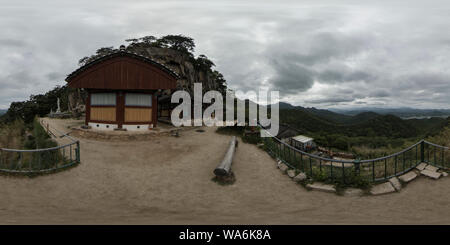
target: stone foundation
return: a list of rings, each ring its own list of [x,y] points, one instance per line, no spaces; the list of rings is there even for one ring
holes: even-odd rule
[[[153,139],[157,137],[166,136],[171,136],[174,132],[178,132],[182,130],[187,130],[188,128],[159,129],[146,130],[145,132],[115,131],[105,131],[90,129],[84,129],[80,127],[71,128],[71,136],[89,139],[95,140],[106,141],[145,141]]]

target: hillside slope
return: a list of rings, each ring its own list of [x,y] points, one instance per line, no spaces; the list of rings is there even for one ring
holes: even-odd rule
[[[343,134],[349,136],[375,136],[398,137],[415,137],[418,135],[418,131],[416,127],[407,121],[391,115],[378,115],[365,121],[350,125],[340,125],[323,119],[305,111],[296,109],[282,109],[280,112],[280,121],[300,130],[315,133],[320,132],[332,134]]]
[[[353,116],[351,115],[356,115],[363,112],[374,112],[380,114],[390,114],[395,115],[402,118],[417,117],[423,116],[426,117],[431,117],[450,116],[450,109],[426,109],[404,108],[378,108],[374,107],[372,108],[368,108],[354,109],[330,109],[337,113],[348,115]]]
[[[446,119],[437,117],[418,119],[401,119],[400,117],[390,114],[379,114],[375,112],[367,111],[353,111],[359,113],[351,114],[342,114],[332,111],[324,109],[310,108],[299,106],[294,106],[285,102],[279,102],[281,123],[284,123],[307,133],[333,134],[339,134],[354,137],[362,136],[373,137],[377,136],[393,138],[419,138],[437,134],[443,129]]]
[[[450,117],[448,117],[445,121],[440,124],[441,125],[441,129],[438,131],[434,132],[428,136],[427,140],[434,143],[445,146],[450,147]]]

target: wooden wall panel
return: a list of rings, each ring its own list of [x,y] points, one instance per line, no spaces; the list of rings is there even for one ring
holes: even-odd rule
[[[125,108],[125,122],[148,122],[152,121],[152,109],[150,108]]]
[[[116,121],[116,108],[114,107],[91,107],[90,114],[90,120],[97,121],[107,121],[112,122]]]

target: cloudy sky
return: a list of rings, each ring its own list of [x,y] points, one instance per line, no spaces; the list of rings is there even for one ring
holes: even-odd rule
[[[214,61],[233,89],[247,91],[260,88],[280,91],[281,99],[296,105],[324,108],[333,107],[364,107],[368,106],[385,107],[450,108],[450,1],[350,1],[278,1],[269,2],[255,1],[102,1],[98,0],[56,1],[42,0],[38,1],[0,0],[0,108],[7,108],[12,101],[26,100],[31,94],[43,93],[57,85],[62,85],[67,74],[75,70],[79,59],[94,53],[97,48],[109,46],[118,47],[125,39],[150,35],[183,34],[194,38],[197,46],[196,55],[205,54]]]

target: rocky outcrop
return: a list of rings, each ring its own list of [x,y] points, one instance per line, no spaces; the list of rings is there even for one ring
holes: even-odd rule
[[[213,71],[208,68],[202,69],[196,65],[196,60],[190,54],[167,48],[153,47],[131,47],[127,47],[127,51],[136,53],[140,55],[148,57],[158,62],[167,66],[178,74],[180,77],[177,82],[177,89],[185,90],[193,94],[194,82],[202,83],[203,91],[214,90],[223,90],[217,80],[217,78]]]
[[[219,72],[212,70],[210,66],[201,63],[202,57],[198,58],[194,58],[193,55],[187,52],[183,52],[168,48],[142,46],[138,45],[132,46],[133,45],[126,47],[126,51],[147,57],[168,67],[179,75],[179,79],[177,81],[177,90],[184,90],[188,92],[193,96],[194,83],[202,83],[203,92],[211,90],[215,90],[224,93],[226,89],[225,81]],[[76,118],[85,112],[85,107],[86,97],[81,90],[74,90],[70,92],[68,100],[68,109]],[[165,90],[162,95],[169,94],[174,91]],[[93,60],[97,57],[96,56],[92,56],[88,59]]]
[[[70,91],[68,94],[68,110],[72,115],[75,118],[82,116],[85,112],[86,95],[85,94],[82,90],[78,89],[70,89]]]

